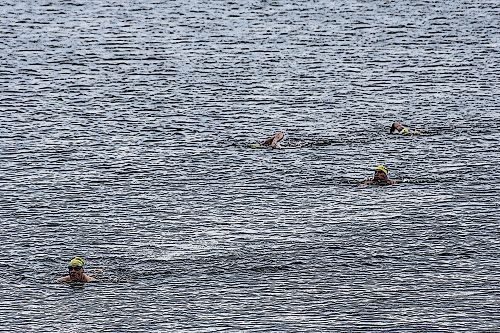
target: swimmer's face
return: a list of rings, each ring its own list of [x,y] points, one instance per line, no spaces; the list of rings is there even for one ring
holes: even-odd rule
[[[387,181],[388,179],[387,175],[381,170],[376,170],[374,174],[374,176],[373,180],[376,181]]]
[[[70,278],[73,280],[81,280],[83,276],[83,267],[70,267],[72,266],[68,267],[69,271]]]
[[[395,122],[394,125],[395,129],[399,131],[403,129],[403,125],[399,122]]]

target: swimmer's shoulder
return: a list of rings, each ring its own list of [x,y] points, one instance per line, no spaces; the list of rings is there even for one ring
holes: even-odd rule
[[[88,275],[85,275],[85,282],[94,282],[99,281],[96,278]]]
[[[71,279],[69,275],[56,279],[57,284],[58,283],[67,283],[71,281]]]
[[[66,283],[79,282],[83,282],[87,283],[92,282],[97,282],[98,280],[97,278],[87,275],[84,276],[84,280],[82,281],[73,281],[69,275],[60,278],[55,281],[58,283]]]

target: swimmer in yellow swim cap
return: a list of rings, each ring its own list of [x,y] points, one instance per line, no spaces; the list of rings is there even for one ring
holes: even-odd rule
[[[421,135],[422,133],[420,131],[412,130],[411,131],[409,127],[403,125],[401,122],[394,122],[391,127],[390,132],[390,134],[397,134],[406,136],[415,135]]]
[[[279,131],[261,143],[250,144],[250,148],[256,149],[257,148],[265,148],[267,147],[279,149],[281,147],[279,143],[284,137],[284,133],[280,131]]]
[[[372,179],[369,179],[361,183],[363,185],[391,185],[396,184],[402,182],[398,180],[393,180],[389,179],[388,175],[389,171],[387,167],[383,165],[379,165],[375,167],[374,171],[374,175]]]
[[[56,282],[89,282],[96,281],[96,279],[84,273],[85,260],[81,257],[75,257],[71,259],[68,265],[69,275],[59,278]]]

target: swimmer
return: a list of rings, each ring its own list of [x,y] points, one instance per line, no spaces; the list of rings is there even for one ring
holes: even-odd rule
[[[60,278],[56,281],[62,283],[75,282],[91,282],[96,281],[96,279],[84,273],[84,269],[85,261],[82,257],[74,257],[69,263],[68,267],[69,271],[69,275]]]
[[[256,148],[262,148],[269,147],[277,149],[281,148],[281,147],[279,143],[284,137],[284,133],[280,131],[279,131],[261,143],[251,144],[250,147],[255,149]]]
[[[423,134],[419,131],[415,130],[410,130],[410,128],[405,126],[400,122],[394,122],[391,127],[390,132],[390,134],[398,134],[406,136],[415,135],[419,135]]]
[[[389,172],[388,168],[383,165],[379,165],[377,166],[376,166],[374,171],[375,171],[373,179],[369,179],[362,182],[361,184],[364,185],[391,185],[396,184],[402,182],[399,180],[392,180],[388,178],[388,174]]]

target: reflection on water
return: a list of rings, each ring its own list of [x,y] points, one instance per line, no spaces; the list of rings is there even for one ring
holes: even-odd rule
[[[0,194],[2,267],[0,317],[6,331],[179,332],[247,331],[252,332],[287,331],[383,331],[482,332],[498,330],[499,243],[498,238],[498,151],[499,15],[497,1],[293,1],[102,1],[16,2],[8,0],[1,3],[0,102]],[[66,273],[66,262],[75,255],[87,257],[89,273],[104,269],[99,282],[76,287],[52,282]],[[390,178],[406,180],[401,185],[358,187],[381,162],[391,168]],[[248,149],[248,143],[259,142],[279,129],[287,132],[288,149]],[[423,130],[429,135],[406,137],[389,135],[389,126],[397,119]]]

